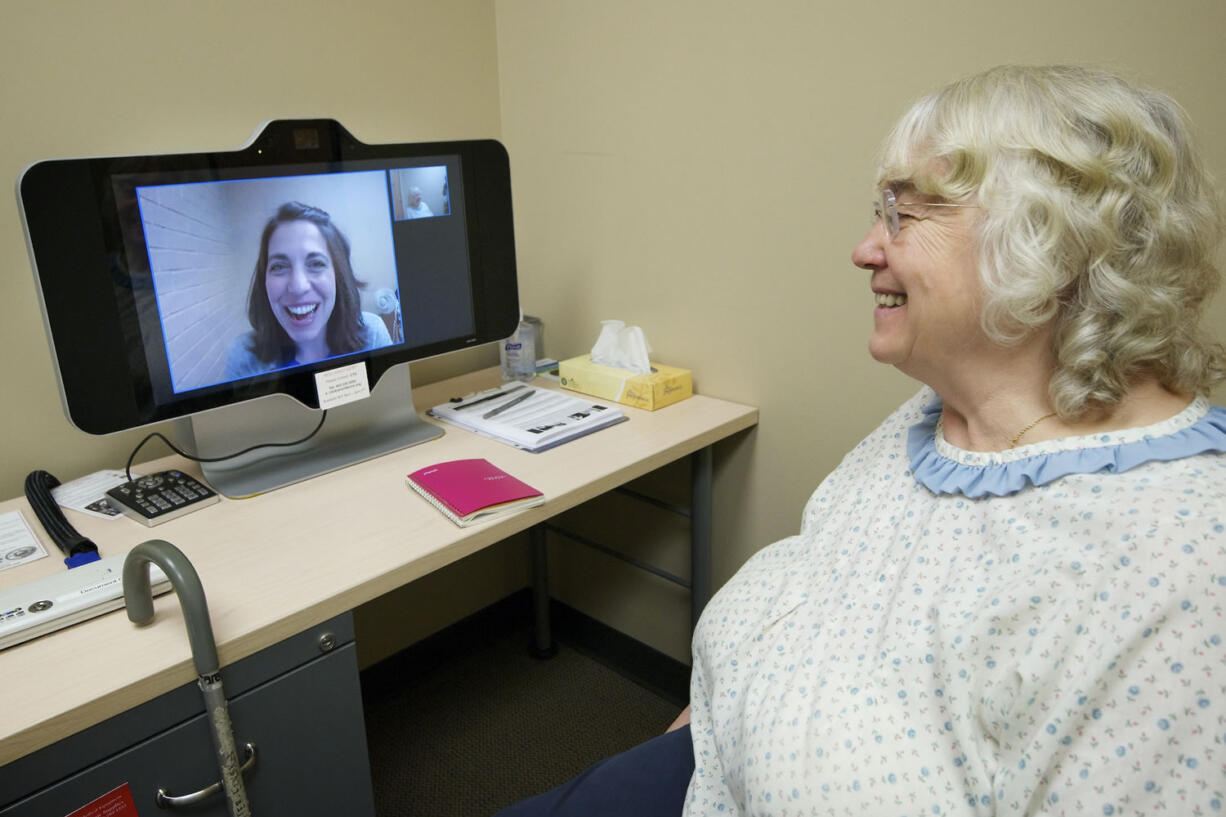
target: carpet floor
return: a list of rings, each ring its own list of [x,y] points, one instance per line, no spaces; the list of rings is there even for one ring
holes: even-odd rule
[[[362,687],[376,812],[379,817],[485,817],[505,806],[565,782],[601,758],[620,752],[661,733],[679,712],[678,703],[593,657],[588,649],[568,645],[565,633],[555,628],[560,650],[552,659],[540,660],[528,655],[531,632],[527,615],[507,615],[505,608],[471,618],[362,672]]]

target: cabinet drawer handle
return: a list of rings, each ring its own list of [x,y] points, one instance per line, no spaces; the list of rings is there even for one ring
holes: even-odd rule
[[[168,794],[165,789],[159,788],[155,798],[157,806],[162,809],[172,809],[196,805],[221,792],[223,788],[222,782],[218,781],[207,787],[193,793],[177,796]],[[245,775],[253,768],[256,762],[256,746],[249,742],[244,745],[245,758],[240,770]]]

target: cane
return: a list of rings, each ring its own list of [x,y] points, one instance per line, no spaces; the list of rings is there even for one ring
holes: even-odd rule
[[[203,589],[197,573],[187,558],[177,547],[163,540],[150,540],[136,546],[127,554],[123,569],[123,587],[128,618],[139,626],[151,622],[154,616],[148,564],[156,564],[167,576],[178,597],[182,610],[209,725],[221,772],[221,786],[225,793],[231,817],[251,817],[219,670],[219,661]],[[177,799],[167,797],[163,791],[158,792],[159,805]],[[216,790],[215,786],[200,793],[200,798],[188,796],[194,802]],[[254,748],[249,743],[246,747],[254,760]]]

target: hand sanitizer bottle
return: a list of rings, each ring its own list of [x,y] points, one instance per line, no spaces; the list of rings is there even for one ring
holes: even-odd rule
[[[503,381],[531,381],[535,376],[537,326],[540,322],[526,320],[521,310],[519,323],[512,335],[500,343],[500,358]]]

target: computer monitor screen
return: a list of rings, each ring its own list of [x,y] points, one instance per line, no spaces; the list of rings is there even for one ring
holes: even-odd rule
[[[109,433],[274,394],[290,395],[307,407],[319,407],[315,374],[337,366],[363,364],[372,387],[392,365],[508,336],[518,318],[508,159],[502,147],[492,140],[367,146],[330,119],[271,122],[246,148],[231,152],[46,161],[29,167],[20,181],[20,198],[66,411],[76,426],[91,433]]]
[[[121,225],[127,258],[147,259],[149,287],[132,291],[154,398],[164,404],[201,389],[394,346],[418,347],[443,340],[473,336],[475,325],[465,220],[449,212],[452,199],[462,208],[463,190],[450,191],[448,178],[461,176],[459,156],[422,157],[414,167],[169,183],[127,174],[114,179],[116,198],[133,216]],[[422,194],[428,183],[437,216]]]

